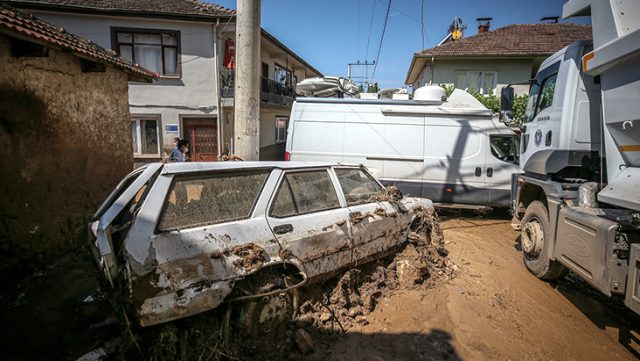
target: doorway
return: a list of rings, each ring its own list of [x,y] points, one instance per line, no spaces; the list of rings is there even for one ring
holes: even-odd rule
[[[189,158],[193,161],[218,161],[218,146],[217,123],[216,118],[183,118],[183,137],[190,142]]]

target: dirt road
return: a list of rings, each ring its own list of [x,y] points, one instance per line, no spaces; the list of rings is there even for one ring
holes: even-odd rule
[[[97,285],[88,255],[81,252],[8,290],[0,299],[4,311],[0,320],[0,343],[6,360],[74,359],[90,350],[115,340],[125,354],[113,359],[175,360],[280,359],[302,360],[633,360],[640,357],[640,318],[625,308],[621,302],[606,298],[574,277],[552,284],[541,282],[527,272],[522,263],[516,232],[512,231],[507,217],[457,214],[441,218],[448,254],[445,268],[430,268],[427,281],[414,287],[388,286],[382,288],[374,310],[354,317],[356,321],[345,333],[333,326],[329,329],[295,321],[281,330],[270,329],[252,338],[241,336],[230,340],[241,352],[232,358],[219,342],[223,311],[214,311],[159,327],[133,330],[138,343],[132,342],[131,333],[120,324],[96,328],[92,326],[113,314],[113,308],[106,298],[87,303],[87,295],[95,295]],[[314,352],[302,354],[294,336],[303,327],[314,345]],[[337,277],[313,288],[331,290],[340,284]],[[386,268],[387,272],[395,273],[401,270]]]
[[[428,290],[406,290],[382,299],[374,312],[367,317],[370,324],[354,328],[317,352],[335,360],[561,360],[632,360],[638,355],[639,345],[638,318],[617,302],[613,302],[601,296],[580,281],[570,278],[557,284],[541,282],[527,272],[523,265],[517,243],[517,233],[511,230],[507,219],[456,218],[442,221],[450,259],[460,267],[459,275]]]

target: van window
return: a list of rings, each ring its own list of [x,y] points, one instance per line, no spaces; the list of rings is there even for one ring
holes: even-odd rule
[[[490,141],[491,153],[493,157],[502,161],[511,163],[518,164],[518,159],[519,139],[514,135],[490,135]]]
[[[260,171],[251,173],[212,175],[197,178],[177,176],[173,183],[165,204],[164,209],[159,225],[159,231],[166,231],[215,224],[248,218],[270,171]]]
[[[355,168],[351,169],[345,168],[337,168],[335,171],[348,205],[350,206],[359,204],[376,202],[386,193],[385,189],[366,173],[363,170]]]
[[[279,186],[272,206],[269,215],[273,217],[280,218],[332,209],[339,208],[340,204],[334,187],[327,170],[319,171],[295,172],[287,172]]]

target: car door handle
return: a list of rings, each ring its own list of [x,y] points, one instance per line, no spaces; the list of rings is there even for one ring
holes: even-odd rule
[[[293,231],[293,227],[292,224],[282,224],[284,225],[279,225],[274,227],[272,231],[276,234],[285,234]]]
[[[486,173],[487,177],[492,177],[493,175],[493,169],[490,167],[488,167]]]
[[[482,173],[482,171],[481,167],[476,167],[475,170],[475,176],[480,177]]]

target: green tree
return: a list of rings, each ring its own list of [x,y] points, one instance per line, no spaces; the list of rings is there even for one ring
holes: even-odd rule
[[[376,93],[380,90],[378,86],[378,84],[377,82],[372,85],[369,85],[367,89],[367,93]]]

